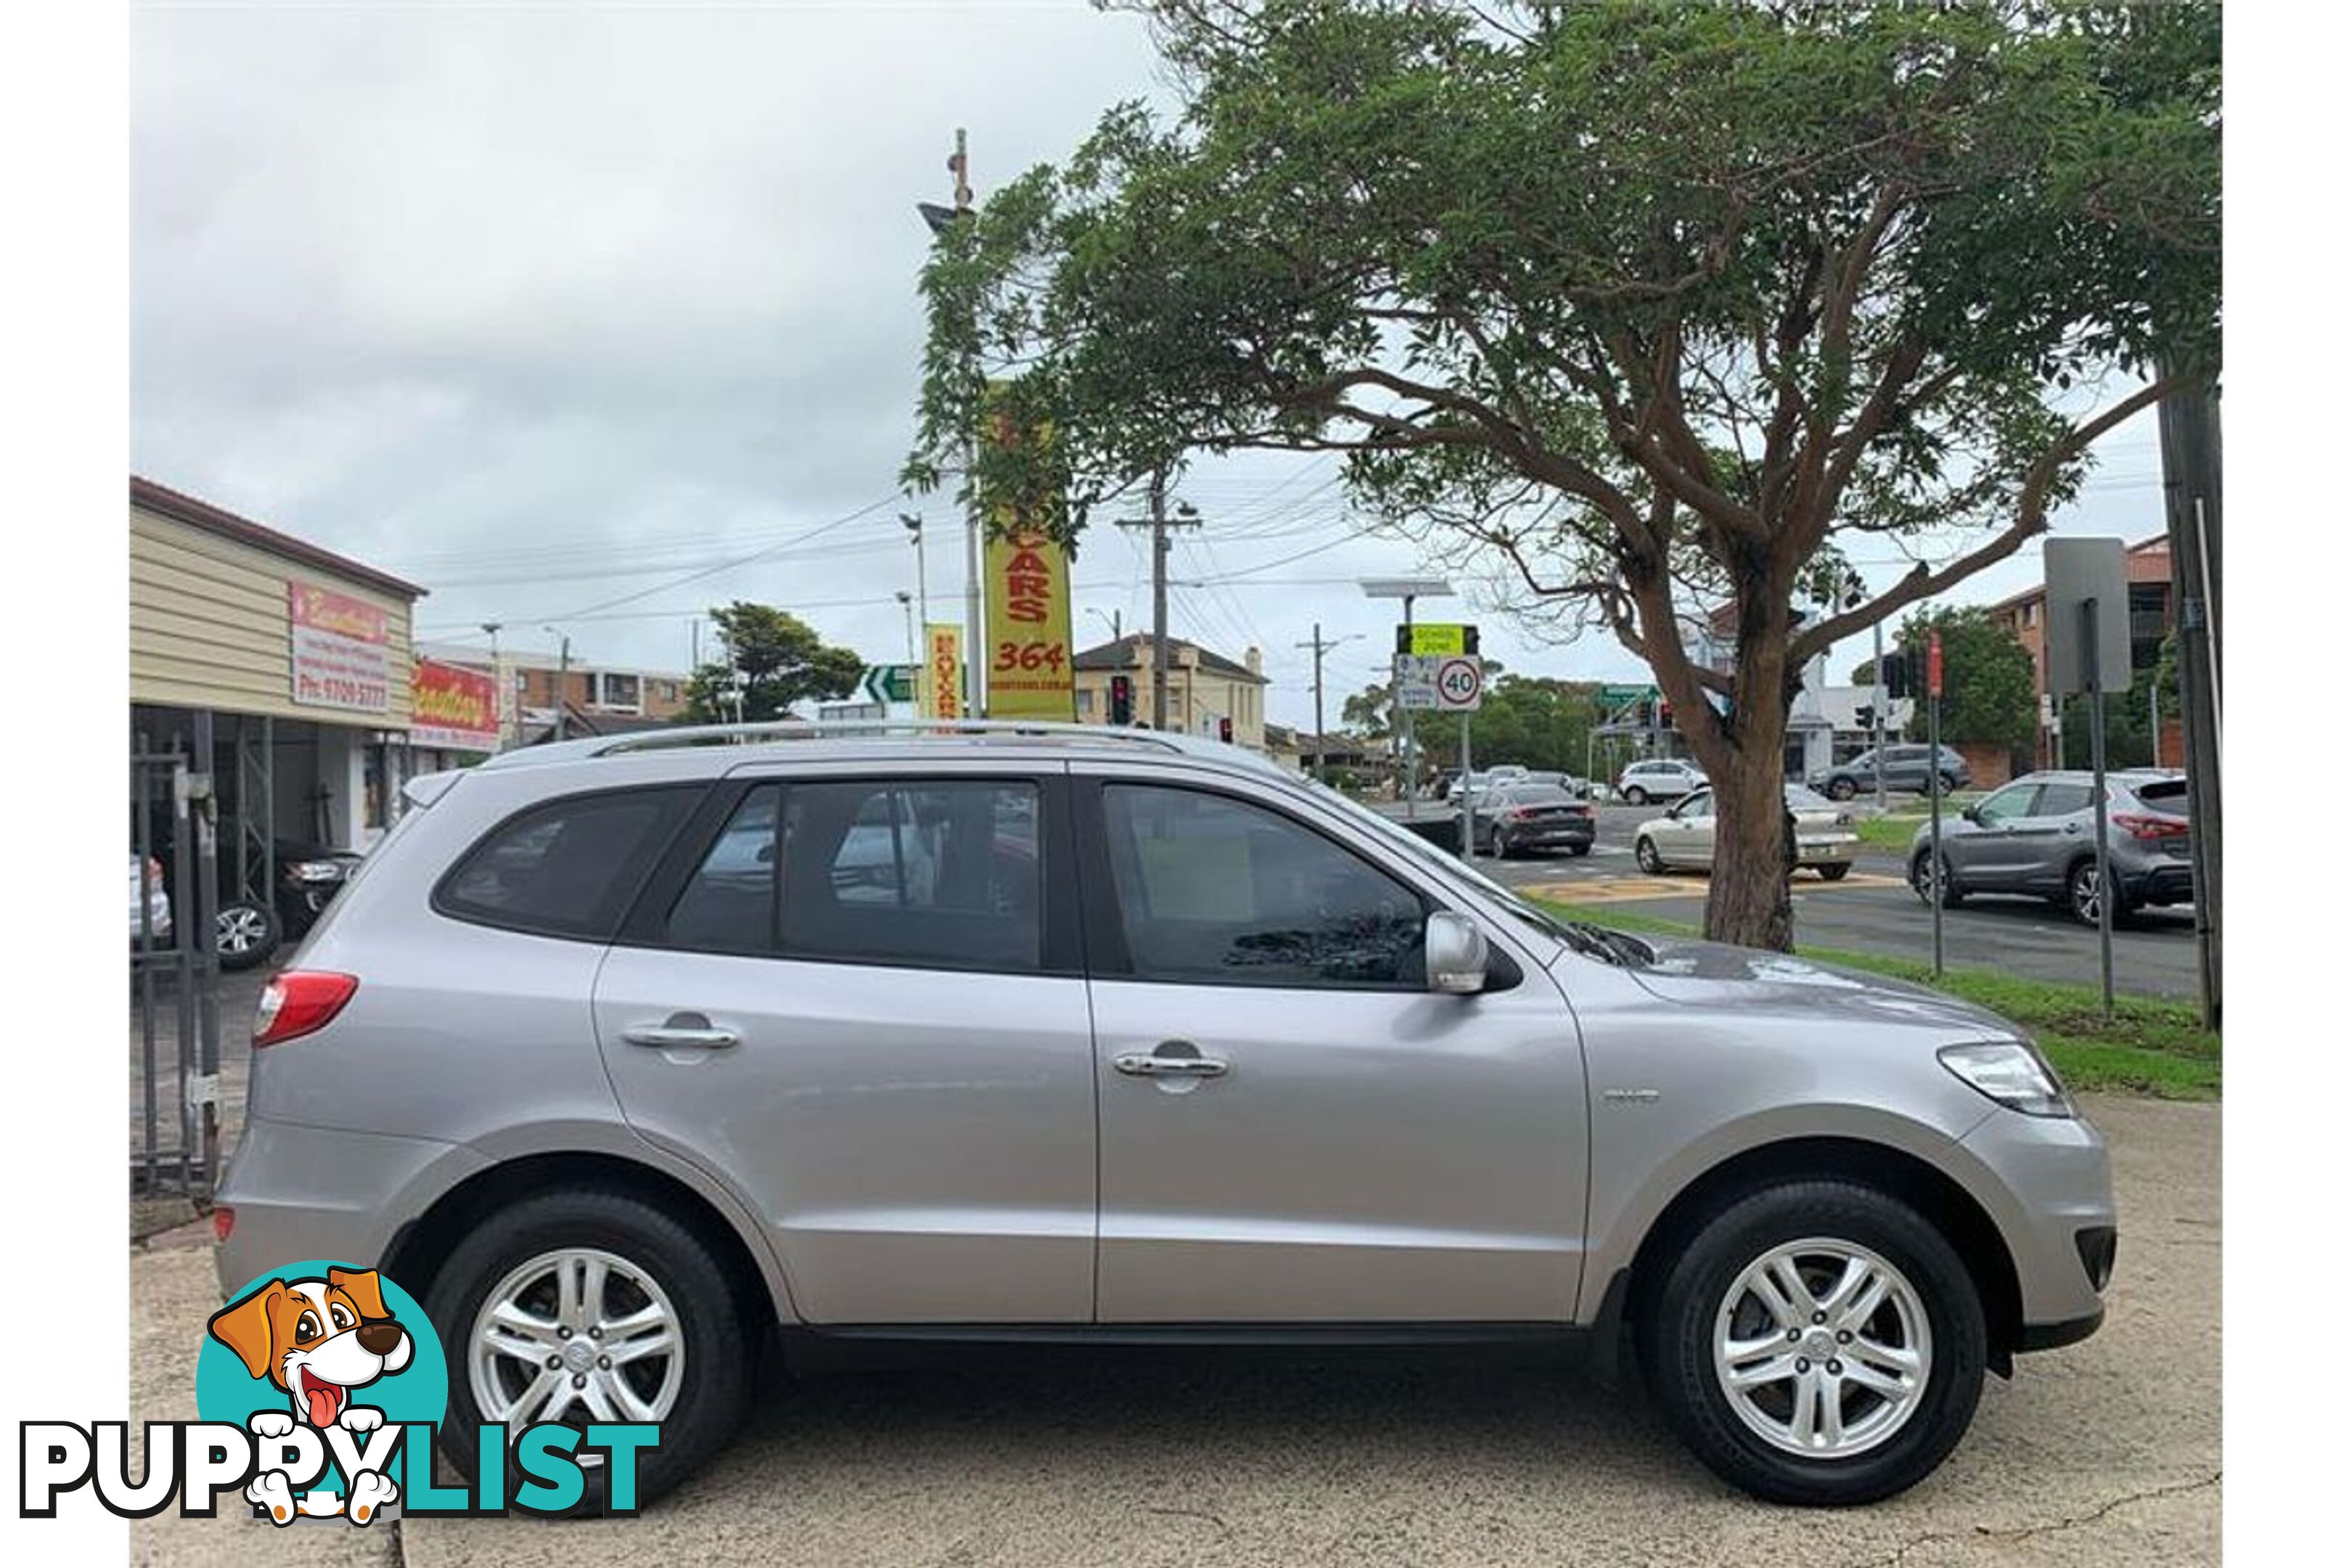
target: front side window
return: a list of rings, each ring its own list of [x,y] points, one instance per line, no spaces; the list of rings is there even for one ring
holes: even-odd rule
[[[1421,946],[1424,911],[1417,895],[1344,848],[1286,816],[1245,802],[1196,791],[1145,785],[1107,784],[1103,792],[1106,831],[1120,922],[1135,977],[1173,983],[1420,990],[1425,984]]]
[[[1992,825],[2007,822],[2026,815],[2032,805],[2033,795],[2042,786],[2030,783],[2009,785],[1990,795],[1977,807],[1979,818],[1986,824]]]
[[[434,896],[435,908],[457,919],[559,936],[608,940],[646,875],[700,794],[700,784],[605,792],[556,800],[509,818],[476,845],[441,881]]]
[[[1710,820],[1713,815],[1713,800],[1710,793],[1701,792],[1686,798],[1676,809],[1675,815],[1683,820]]]
[[[793,784],[783,805],[782,949],[787,957],[1026,973],[1042,968],[1042,890],[1037,795],[1032,784],[989,781],[862,781]]]

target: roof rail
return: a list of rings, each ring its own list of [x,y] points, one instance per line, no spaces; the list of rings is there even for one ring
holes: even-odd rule
[[[1181,753],[1194,750],[1190,737],[1166,732],[1057,721],[920,719],[779,721],[677,727],[615,737],[590,749],[590,755],[604,756],[726,742],[743,743],[760,740],[818,739],[839,736],[874,736],[968,733],[1071,738],[1099,743],[1142,745]]]

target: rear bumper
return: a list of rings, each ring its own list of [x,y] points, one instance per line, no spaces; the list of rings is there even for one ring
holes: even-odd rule
[[[224,1171],[215,1199],[236,1215],[230,1235],[215,1248],[215,1264],[224,1292],[238,1290],[247,1281],[294,1263],[320,1258],[376,1267],[399,1224],[421,1212],[433,1197],[490,1163],[459,1144],[314,1127],[258,1118],[250,1120]]]
[[[2165,861],[2123,878],[2124,896],[2132,901],[2159,904],[2183,903],[2191,900],[2193,885],[2191,868],[2188,863]]]

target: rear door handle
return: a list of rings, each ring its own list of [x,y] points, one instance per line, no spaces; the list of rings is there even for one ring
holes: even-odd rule
[[[1113,1058],[1117,1070],[1125,1075],[1141,1077],[1195,1078],[1213,1078],[1224,1076],[1229,1070],[1229,1063],[1224,1060],[1196,1056],[1160,1055],[1134,1052],[1122,1054]]]
[[[633,1025],[622,1030],[623,1038],[630,1044],[655,1048],[692,1048],[713,1049],[733,1047],[740,1042],[740,1035],[731,1029],[713,1026],[704,1014],[680,1011],[658,1025]]]

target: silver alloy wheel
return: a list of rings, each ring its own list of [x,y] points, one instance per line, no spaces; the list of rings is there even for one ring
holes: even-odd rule
[[[1913,1417],[1924,1399],[1933,1372],[1933,1345],[1924,1302],[1907,1279],[1885,1258],[1860,1244],[1831,1237],[1810,1237],[1777,1246],[1750,1263],[1733,1282],[1718,1308],[1713,1331],[1714,1369],[1726,1401],[1745,1427],[1779,1450],[1813,1459],[1847,1459],[1887,1441]]]
[[[2100,919],[2100,887],[2095,862],[2085,862],[2075,869],[2070,879],[2069,897],[2073,913],[2082,924],[2096,926]]]
[[[512,1270],[488,1293],[475,1321],[467,1349],[470,1386],[481,1420],[516,1426],[543,1421],[647,1422],[664,1420],[677,1401],[685,1368],[685,1338],[679,1316],[665,1290],[646,1271],[618,1254],[576,1247],[539,1255]]]
[[[1645,837],[1636,840],[1636,858],[1639,868],[1647,874],[1655,875],[1663,874],[1665,868],[1654,842]]]
[[[261,911],[250,906],[239,905],[220,910],[216,917],[216,932],[219,951],[235,955],[241,955],[256,949],[268,940],[268,922]]]

